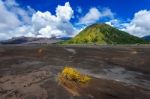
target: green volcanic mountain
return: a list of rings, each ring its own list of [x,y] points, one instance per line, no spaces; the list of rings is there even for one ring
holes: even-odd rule
[[[89,26],[80,32],[78,35],[71,39],[67,41],[61,42],[63,44],[141,44],[150,43],[146,41],[145,40],[134,36],[129,34],[129,33],[122,31],[119,30],[106,24],[94,24],[90,26]]]

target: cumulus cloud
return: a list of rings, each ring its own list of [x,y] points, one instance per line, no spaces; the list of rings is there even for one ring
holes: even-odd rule
[[[113,18],[114,14],[112,13],[110,9],[106,8],[101,11],[96,8],[91,8],[87,14],[85,16],[81,17],[79,21],[81,21],[79,23],[87,25],[92,24],[98,21],[99,19],[104,17]]]
[[[59,20],[64,21],[69,21],[71,18],[73,14],[73,11],[69,3],[70,2],[66,2],[64,6],[58,5],[58,7],[56,9],[56,15],[58,19],[59,17]]]
[[[12,38],[11,37],[27,36],[38,37],[50,37],[54,36],[58,37],[67,36],[72,36],[75,32],[76,34],[77,29],[70,23],[70,19],[71,19],[73,15],[73,11],[69,3],[70,2],[66,2],[64,6],[58,5],[55,12],[57,13],[55,15],[51,14],[52,13],[48,11],[44,12],[38,11],[37,12],[29,6],[28,5],[25,9],[21,8],[19,4],[14,0],[8,0],[4,1],[0,0],[0,15],[1,13],[0,20],[0,40]]]
[[[0,20],[0,32],[5,32],[5,30],[14,29],[12,28],[18,27],[21,23],[19,19],[17,17],[17,15],[16,15],[12,12],[9,11],[6,6],[4,2],[0,1],[0,15],[1,13]]]
[[[48,37],[48,38],[52,37],[75,36],[76,34],[87,26],[94,23],[98,22],[102,19],[108,18],[109,20],[110,21],[106,22],[108,24],[117,27],[122,30],[130,33],[136,36],[140,36],[150,35],[150,11],[146,10],[142,10],[134,14],[134,18],[127,22],[123,22],[118,19],[114,18],[114,14],[111,10],[107,8],[103,9],[92,8],[82,17],[77,17],[79,21],[72,24],[70,21],[74,16],[74,12],[72,8],[69,3],[70,2],[67,2],[63,5],[59,5],[56,7],[55,14],[50,13],[52,12],[47,11],[43,12],[39,11],[36,11],[29,6],[25,8],[21,8],[19,4],[14,0],[6,0],[4,1],[0,0],[0,40],[12,38],[11,37],[27,36],[32,37]],[[81,15],[82,11],[81,7],[77,7],[76,11],[77,15]]]
[[[54,36],[59,37],[68,35],[69,36],[73,35],[76,31],[76,30],[70,22],[70,18],[71,19],[73,15],[73,11],[71,7],[70,6],[69,2],[66,2],[64,6],[57,5],[59,6],[56,9],[56,15],[52,15],[51,13],[47,11],[48,12],[41,12],[39,11],[34,14],[33,13],[32,19],[32,23],[35,34],[36,32],[37,37],[49,37]]]
[[[141,37],[146,35],[150,35],[150,11],[146,10],[142,10],[140,11],[136,13],[135,13],[133,18],[130,22],[125,24],[125,26],[126,26],[123,30],[128,32],[136,36],[137,36]]]
[[[4,1],[0,0],[0,15],[1,13],[0,20],[0,40],[12,38],[11,37],[27,36],[34,37],[48,37],[48,38],[52,37],[75,36],[78,32],[84,28],[80,25],[83,24],[88,25],[94,23],[99,20],[99,18],[107,17],[112,18],[113,16],[113,14],[110,9],[105,9],[101,10],[101,11],[96,8],[91,8],[87,14],[79,19],[80,21],[78,25],[79,26],[73,26],[77,23],[72,24],[70,21],[74,16],[74,12],[69,3],[70,2],[67,2],[63,5],[59,5],[56,7],[55,14],[50,13],[52,12],[47,11],[43,12],[39,11],[36,11],[29,6],[28,6],[25,8],[21,8],[19,4],[14,0],[6,0]],[[82,11],[81,7],[78,7],[77,10],[77,11],[79,15]]]
[[[0,0],[0,15],[1,13],[0,20],[0,33],[1,37],[0,38],[1,40],[6,39],[8,39],[16,35],[21,34],[19,33],[15,33],[16,29],[19,29],[19,27],[23,26],[23,25],[28,23],[29,24],[31,23],[31,19],[30,17],[32,16],[30,16],[32,12],[31,11],[32,8],[28,9],[30,8],[28,6],[27,10],[25,10],[21,8],[20,8],[19,4],[14,1],[16,0],[6,0],[4,1]]]

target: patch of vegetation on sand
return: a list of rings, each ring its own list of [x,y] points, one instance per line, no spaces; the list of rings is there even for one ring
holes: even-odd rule
[[[77,96],[79,95],[78,90],[81,86],[83,86],[87,85],[87,84],[91,79],[89,76],[81,74],[81,73],[74,68],[69,67],[65,67],[62,71],[63,72],[59,73],[58,77],[60,85],[61,85],[69,92],[74,95],[78,95]]]

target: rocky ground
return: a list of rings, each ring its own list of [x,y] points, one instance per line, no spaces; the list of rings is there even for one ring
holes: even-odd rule
[[[67,46],[45,45],[1,45],[0,48],[0,99],[149,99],[150,95],[150,45],[118,46]],[[87,87],[79,88],[79,95],[73,95],[66,90],[65,88],[60,85],[57,78],[58,74],[62,70],[64,66],[71,66],[76,68],[82,73],[87,74],[92,77],[92,79]]]

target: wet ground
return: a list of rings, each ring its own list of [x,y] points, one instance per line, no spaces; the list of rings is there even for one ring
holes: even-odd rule
[[[1,44],[0,49],[0,99],[149,99],[150,97],[150,45],[119,46],[66,46],[44,45],[10,45],[2,46]],[[74,96],[71,94],[60,85],[59,84],[57,78],[58,73],[62,70],[64,66],[72,66],[79,70],[82,73],[87,74],[92,77],[92,79],[88,87],[80,89],[80,96]]]

